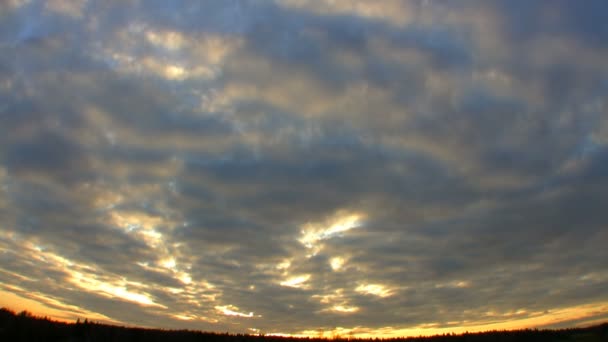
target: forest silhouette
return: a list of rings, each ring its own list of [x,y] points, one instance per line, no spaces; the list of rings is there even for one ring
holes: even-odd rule
[[[101,341],[106,342],[121,341],[194,341],[229,342],[297,342],[301,341],[314,342],[321,342],[330,340],[323,338],[303,338],[206,332],[190,330],[169,330],[129,327],[110,325],[93,322],[87,319],[73,323],[59,322],[46,317],[38,317],[27,311],[18,313],[3,307],[0,311],[0,341]],[[383,339],[377,338],[357,338],[337,337],[330,339],[334,341],[392,341],[396,342],[405,341],[426,341],[430,342],[441,341],[457,342],[462,341],[480,342],[495,341],[505,342],[514,341],[554,341],[565,342],[570,341],[593,342],[608,341],[608,322],[595,326],[584,328],[574,328],[554,330],[546,329],[530,329],[506,331],[490,331],[477,333],[447,334],[424,337],[410,337]]]

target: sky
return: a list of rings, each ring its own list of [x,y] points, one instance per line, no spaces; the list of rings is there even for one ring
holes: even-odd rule
[[[608,320],[608,27],[608,1],[524,0],[485,1],[229,0],[221,1],[5,0],[0,2],[0,305],[69,321],[79,318],[133,326],[306,336],[397,336],[512,328],[581,326]]]

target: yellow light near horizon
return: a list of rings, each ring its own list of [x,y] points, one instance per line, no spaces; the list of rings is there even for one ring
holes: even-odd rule
[[[197,318],[196,317],[188,315],[175,314],[171,316],[179,320],[190,321],[191,321]]]
[[[248,318],[254,317],[254,313],[252,312],[246,313],[238,312],[239,308],[235,306],[231,305],[226,305],[224,306],[215,306],[215,309],[222,314],[228,316],[232,316]]]
[[[27,298],[15,292],[18,291],[26,291],[22,289],[10,288],[6,290],[0,288],[0,307],[6,308],[18,312],[26,310],[37,316],[46,316],[59,321],[72,322],[79,318],[85,317],[96,321],[114,324],[120,323],[104,315],[75,306],[66,304],[52,298],[47,297],[41,294],[37,294],[32,298]]]
[[[471,321],[458,326],[442,327],[440,323],[426,323],[411,327],[397,327],[391,326],[379,328],[368,328],[359,326],[351,328],[340,327],[330,330],[305,330],[291,334],[287,333],[269,333],[270,336],[299,337],[321,337],[348,336],[354,338],[390,338],[439,335],[448,333],[461,334],[467,332],[480,332],[496,330],[511,330],[533,328],[541,328],[548,325],[555,325],[564,322],[584,321],[589,318],[593,324],[602,322],[592,318],[601,315],[608,315],[608,302],[600,302],[598,303],[581,305],[572,307],[554,309],[539,313],[539,316],[510,319],[502,322],[490,321]]]
[[[408,336],[426,336],[449,333],[477,332],[495,330],[508,330],[541,327],[551,324],[558,324],[562,322],[582,320],[583,322],[600,323],[592,318],[602,314],[608,314],[608,302],[598,302],[600,303],[589,304],[543,311],[539,316],[519,318],[503,322],[487,321],[472,321],[459,326],[442,327],[440,323],[426,323],[411,327],[390,327],[376,328],[356,327],[350,328],[340,327],[330,330],[306,330],[293,333],[269,332],[264,335],[270,336],[301,337],[323,337],[346,336],[356,338],[386,338]],[[75,307],[71,310],[69,304],[62,309],[55,308],[61,303],[53,303],[53,307],[46,306],[42,301],[23,297],[15,293],[16,289],[0,290],[0,307],[5,307],[17,312],[27,310],[38,316],[47,316],[53,319],[70,322],[83,317],[110,324],[127,324],[123,322],[115,321],[103,315]],[[180,320],[187,321],[199,320],[214,323],[219,321],[201,317],[188,313],[168,313],[170,317]],[[219,306],[220,309],[226,309],[225,313],[235,312],[246,316],[259,317],[251,313],[243,313],[236,311],[234,306]],[[448,322],[453,324],[458,322]]]
[[[88,291],[103,294],[112,297],[116,297],[138,304],[145,306],[152,306],[166,308],[166,306],[155,303],[147,294],[134,292],[129,290],[124,286],[117,284],[113,284],[96,279],[93,275],[84,274],[80,272],[72,271],[71,276],[68,280],[79,287]],[[137,285],[137,283],[130,282],[130,285]]]

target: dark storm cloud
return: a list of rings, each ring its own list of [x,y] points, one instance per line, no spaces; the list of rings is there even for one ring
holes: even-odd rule
[[[599,17],[603,2],[461,2],[435,3],[387,1],[370,3],[286,1],[150,2],[34,2],[21,4],[13,0],[3,5],[0,27],[0,146],[1,281],[22,294],[37,293],[126,323],[236,331],[293,332],[338,328],[406,328],[436,322],[439,326],[530,319],[529,325],[546,312],[606,301],[606,215],[601,204],[607,201],[606,112],[605,25]]]

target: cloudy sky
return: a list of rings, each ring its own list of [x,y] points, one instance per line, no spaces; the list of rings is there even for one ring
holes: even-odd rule
[[[608,26],[606,1],[491,1],[221,0],[213,1],[7,0],[0,2],[0,305],[68,320],[78,317],[129,325],[255,333],[371,335],[388,336],[499,328],[579,326],[608,319]]]

